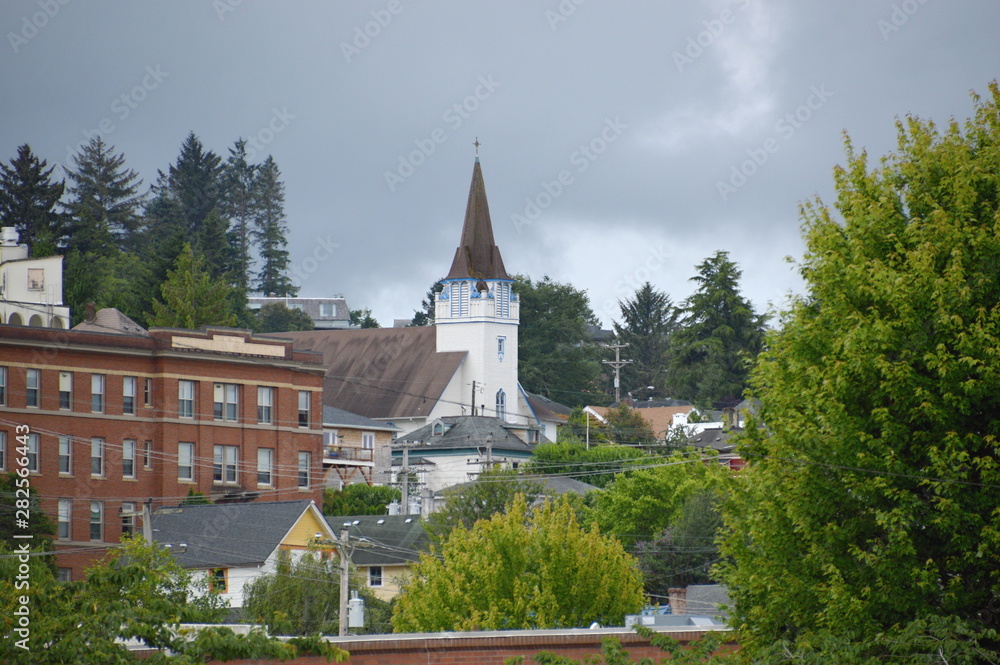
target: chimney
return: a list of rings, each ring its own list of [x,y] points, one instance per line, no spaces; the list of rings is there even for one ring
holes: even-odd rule
[[[736,427],[736,407],[727,407],[723,409],[723,430],[728,431],[735,427]]]
[[[668,591],[669,602],[671,609],[671,613],[675,615],[686,615],[686,587],[682,588],[669,588]]]
[[[96,315],[96,306],[94,302],[87,302],[85,306],[85,318],[87,322],[94,322]]]

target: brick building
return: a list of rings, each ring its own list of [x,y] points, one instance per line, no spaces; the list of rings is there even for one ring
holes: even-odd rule
[[[102,310],[71,331],[0,325],[0,470],[13,471],[17,463],[15,426],[27,425],[31,432],[27,438],[31,486],[41,499],[41,507],[57,524],[58,564],[62,577],[74,579],[125,532],[142,531],[141,518],[133,514],[151,499],[153,508],[177,504],[193,490],[217,501],[312,499],[322,503],[322,385],[324,369],[317,354],[293,350],[290,341],[257,337],[244,330],[211,327],[197,331],[153,328],[148,332],[115,310]]]

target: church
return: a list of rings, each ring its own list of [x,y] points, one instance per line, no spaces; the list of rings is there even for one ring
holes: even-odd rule
[[[296,349],[322,353],[327,370],[324,381],[324,404],[398,427],[401,437],[445,417],[472,415],[495,417],[527,443],[554,438],[557,420],[538,397],[527,394],[518,383],[518,344],[519,302],[494,237],[479,156],[475,161],[461,236],[441,292],[436,296],[434,325],[422,327],[359,329],[281,333],[292,340]]]

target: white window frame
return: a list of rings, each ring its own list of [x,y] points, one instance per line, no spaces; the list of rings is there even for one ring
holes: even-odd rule
[[[195,479],[195,444],[188,442],[180,442],[178,445],[178,480],[184,482],[193,482]]]
[[[125,439],[122,443],[122,472],[123,478],[132,479],[136,478],[136,441],[132,439]]]
[[[213,482],[217,484],[238,484],[239,478],[239,447],[228,445],[215,445],[213,449],[214,454],[213,461]]]
[[[299,451],[298,456],[297,483],[299,488],[309,488],[311,479],[311,453],[303,451]]]
[[[58,462],[59,466],[58,471],[60,475],[72,475],[73,471],[73,440],[71,436],[65,435],[60,435],[58,441]]]
[[[137,401],[136,399],[138,386],[138,377],[134,376],[123,376],[123,390],[122,413],[125,415],[136,415]]]
[[[89,541],[104,541],[104,505],[103,501],[91,501],[89,519]],[[96,525],[98,532],[98,537],[94,538],[95,529]],[[95,523],[95,515],[98,517]]]
[[[257,395],[258,402],[257,413],[257,419],[259,424],[273,424],[274,420],[274,404],[275,388],[270,386],[258,386]]]
[[[7,366],[0,366],[0,406],[7,404]]]
[[[7,431],[0,431],[0,471],[6,471],[7,467]]]
[[[152,440],[145,440],[143,447],[143,467],[147,470],[152,469]]]
[[[37,369],[26,369],[25,395],[26,399],[26,407],[31,408],[39,408],[41,403],[41,370]]]
[[[258,486],[272,486],[274,482],[273,470],[274,466],[274,456],[275,450],[271,448],[257,448],[257,482]]]
[[[73,400],[73,373],[68,371],[61,371],[59,375],[59,410],[72,410]]]
[[[72,512],[73,500],[69,498],[60,498],[58,501],[57,518],[57,540],[72,540]]]
[[[310,391],[298,391],[298,428],[309,428],[311,417],[311,399],[312,395]]]
[[[94,413],[105,413],[105,408],[106,376],[102,374],[91,374],[91,411]]]
[[[506,395],[505,390],[501,389],[496,392],[496,415],[498,419],[505,422],[507,413],[506,408],[507,407],[506,400]]]
[[[332,318],[336,317],[336,303],[320,303],[320,318]]]
[[[215,420],[220,421],[237,422],[239,414],[239,395],[238,384],[226,383],[214,383],[213,413]]]
[[[178,418],[194,418],[195,411],[196,391],[195,382],[190,380],[178,380]]]
[[[375,441],[375,432],[362,432],[362,449],[367,450],[373,450]]]
[[[144,378],[143,395],[143,403],[144,407],[152,407],[152,398],[153,382],[152,378]]]
[[[137,508],[136,502],[123,502],[121,519],[122,523],[122,535],[134,535],[136,532],[136,524],[135,515]]]
[[[384,584],[384,574],[382,566],[369,566],[369,578],[368,583],[370,587],[382,587]]]
[[[104,477],[106,472],[106,444],[105,439],[98,437],[93,437],[91,440],[91,477]]]

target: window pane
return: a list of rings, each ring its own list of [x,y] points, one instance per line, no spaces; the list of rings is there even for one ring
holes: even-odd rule
[[[258,476],[257,483],[263,485],[270,485],[272,481],[273,449],[261,448],[258,451]]]
[[[72,473],[72,439],[68,436],[59,436],[59,473],[66,474]]]
[[[98,501],[92,501],[90,513],[90,540],[103,540],[103,503]]]

